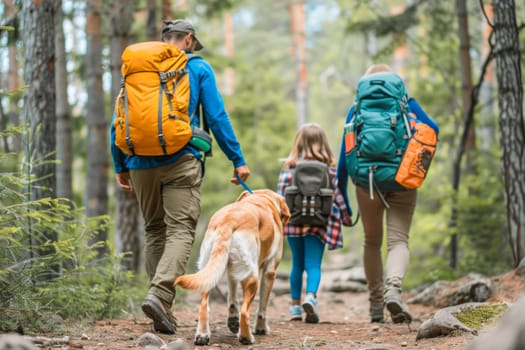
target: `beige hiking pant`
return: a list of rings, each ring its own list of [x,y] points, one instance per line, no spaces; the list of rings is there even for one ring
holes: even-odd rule
[[[417,198],[417,190],[398,192],[387,192],[382,194],[390,206],[387,210],[375,192],[373,201],[370,198],[370,194],[367,189],[357,187],[356,196],[364,230],[364,268],[370,295],[370,302],[383,303],[383,277],[387,281],[387,285],[393,285],[400,288],[408,266],[409,258],[409,249],[408,244],[410,228]],[[383,276],[383,268],[381,250],[383,239],[383,219],[386,211],[386,231],[387,247],[386,272]]]
[[[145,233],[144,246],[146,270],[151,282],[149,293],[153,294],[163,301],[167,306],[171,306],[175,295],[173,284],[176,278],[184,273],[194,240],[195,230],[200,213],[200,188],[202,180],[202,163],[194,156],[189,154],[183,156],[173,164],[155,168],[130,171],[130,176],[145,222]]]

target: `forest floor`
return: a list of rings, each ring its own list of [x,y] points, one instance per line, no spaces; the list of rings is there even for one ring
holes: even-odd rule
[[[175,335],[167,335],[157,334],[167,343],[176,339],[181,339],[190,344],[190,349],[204,349],[208,350],[225,349],[347,349],[370,350],[406,349],[443,350],[466,349],[475,336],[467,333],[458,333],[453,336],[416,340],[416,334],[422,322],[430,318],[437,310],[433,307],[414,304],[408,305],[414,318],[410,327],[405,324],[394,324],[389,318],[384,324],[373,324],[369,323],[367,293],[344,293],[321,292],[318,297],[318,307],[321,320],[319,324],[307,324],[300,321],[288,321],[289,294],[273,296],[267,314],[271,331],[269,335],[256,337],[255,344],[248,346],[241,345],[234,334],[229,331],[226,324],[227,312],[226,304],[220,300],[212,300],[210,304],[211,312],[210,317],[211,341],[209,346],[193,346],[193,339],[198,315],[199,293],[189,292],[184,304],[176,305],[173,310],[178,322],[178,328]],[[115,319],[98,321],[91,324],[69,328],[70,343],[61,349],[81,348],[86,349],[144,349],[138,344],[138,340],[145,332],[152,332],[152,324],[141,312],[126,319]],[[493,278],[493,291],[489,301],[515,301],[524,290],[524,280],[512,272]],[[256,300],[251,309],[252,325],[257,304]],[[480,334],[487,332],[490,328],[489,324]],[[50,334],[42,334],[47,337],[54,337]]]

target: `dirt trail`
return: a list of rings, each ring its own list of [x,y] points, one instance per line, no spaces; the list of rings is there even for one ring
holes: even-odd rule
[[[308,324],[288,321],[288,307],[289,297],[286,295],[274,297],[268,311],[268,315],[271,332],[268,336],[256,336],[256,343],[250,346],[240,345],[235,335],[230,332],[226,325],[226,305],[220,301],[212,301],[211,306],[211,324],[212,333],[210,346],[194,347],[193,340],[197,315],[198,303],[195,297],[189,296],[187,302],[193,304],[174,307],[179,326],[177,332],[174,336],[160,335],[166,343],[179,337],[191,344],[191,348],[206,349],[343,349],[377,350],[382,349],[429,349],[441,350],[464,349],[474,336],[465,333],[455,337],[445,337],[415,341],[417,330],[421,323],[435,312],[434,308],[417,305],[409,305],[415,319],[411,326],[394,324],[389,320],[383,324],[369,324],[367,293],[322,293],[319,297],[319,310],[322,321],[318,324]],[[148,319],[141,315],[135,320],[111,320],[99,321],[94,325],[78,331],[89,336],[89,340],[73,340],[85,349],[142,349],[137,343],[138,337],[152,329]],[[257,305],[253,305],[252,318]]]
[[[465,349],[475,336],[467,333],[429,339],[415,340],[418,329],[422,322],[430,318],[437,310],[432,307],[410,304],[409,307],[414,319],[409,328],[406,324],[393,324],[389,318],[385,324],[369,324],[367,293],[336,293],[321,291],[318,297],[318,306],[321,320],[320,324],[306,324],[298,321],[290,322],[288,314],[289,294],[273,296],[267,314],[271,331],[270,335],[256,337],[256,342],[249,346],[240,345],[235,335],[229,331],[226,324],[227,308],[223,300],[212,300],[210,304],[211,312],[210,322],[211,332],[211,345],[198,347],[192,344],[198,315],[199,295],[192,292],[188,293],[185,304],[175,305],[174,312],[178,321],[178,330],[174,336],[159,335],[166,342],[181,338],[189,344],[191,349],[204,349],[208,350],[229,349],[343,349],[376,350],[407,349],[416,350],[446,350]],[[68,335],[71,339],[71,346],[61,349],[81,348],[90,350],[111,349],[143,349],[138,343],[139,336],[152,331],[150,320],[140,313],[125,320],[106,320],[83,326],[77,325],[71,327]],[[513,272],[492,278],[494,290],[489,301],[515,301],[525,289],[525,281]],[[251,310],[252,324],[257,305],[255,300]],[[480,331],[480,335],[490,330],[490,326]],[[49,337],[62,337],[65,335],[47,335]]]

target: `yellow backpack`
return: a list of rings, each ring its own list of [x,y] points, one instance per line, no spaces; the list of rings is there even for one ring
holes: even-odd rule
[[[173,154],[181,149],[190,141],[192,134],[188,112],[190,93],[189,75],[186,67],[188,59],[186,53],[175,46],[161,42],[152,41],[133,44],[127,47],[122,54],[122,65],[121,70],[122,76],[121,89],[115,103],[115,110],[116,116],[114,123],[116,134],[115,144],[124,152],[131,155],[150,156],[157,156]]]

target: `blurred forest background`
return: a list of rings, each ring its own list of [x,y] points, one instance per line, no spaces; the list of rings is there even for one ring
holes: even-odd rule
[[[36,331],[49,324],[43,321],[51,312],[72,319],[95,319],[119,316],[134,309],[134,300],[141,300],[148,288],[142,261],[142,224],[135,197],[116,188],[109,149],[109,126],[120,81],[120,55],[127,44],[158,39],[163,18],[186,18],[192,21],[205,48],[200,54],[213,65],[228,111],[252,173],[248,181],[249,187],[275,189],[282,159],[288,156],[297,127],[306,122],[316,122],[326,129],[334,154],[338,154],[346,114],[353,101],[357,82],[370,63],[387,63],[405,78],[411,94],[440,125],[440,142],[428,176],[420,191],[411,234],[411,262],[406,288],[443,279],[452,279],[473,271],[491,276],[514,268],[525,255],[525,132],[523,114],[522,53],[525,3],[512,0],[301,0],[160,0],[58,0],[30,1],[2,0],[0,7],[0,310],[0,332],[23,328]],[[207,160],[201,200],[202,212],[193,256],[187,270],[193,270],[201,236],[210,216],[220,207],[236,199],[243,188],[230,184],[232,165],[216,147],[213,157]],[[363,236],[361,224],[345,230],[345,248],[328,254],[346,254],[348,263],[360,263]],[[281,269],[288,269],[288,250]],[[358,210],[352,199],[354,215]]]

